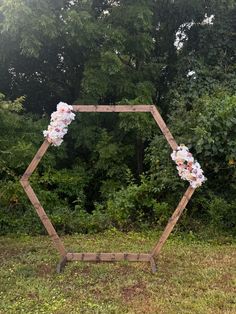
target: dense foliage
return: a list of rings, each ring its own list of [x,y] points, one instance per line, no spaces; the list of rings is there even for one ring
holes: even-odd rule
[[[219,231],[236,232],[236,75],[236,0],[214,0],[206,1],[165,0],[82,0],[73,1],[37,0],[0,0],[0,123],[1,132],[0,145],[0,233],[16,232],[38,233],[44,231],[18,181],[43,139],[42,131],[47,127],[50,115],[59,100],[69,103],[98,104],[104,103],[151,104],[157,105],[178,143],[185,143],[199,161],[208,179],[204,186],[197,190],[180,225],[184,230],[196,230],[207,225]],[[112,226],[124,230],[149,226],[164,226],[187,185],[180,180],[170,156],[171,151],[157,126],[149,114],[106,114],[80,113],[71,125],[63,143],[59,148],[50,148],[31,180],[35,191],[58,230],[69,233],[99,231]]]

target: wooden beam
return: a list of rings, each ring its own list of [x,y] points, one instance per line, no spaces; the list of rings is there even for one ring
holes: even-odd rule
[[[50,145],[50,143],[46,138],[35,155],[25,172],[20,180],[20,182],[28,197],[35,209],[44,226],[52,240],[55,247],[63,258],[66,254],[66,251],[64,245],[61,240],[42,206],[41,205],[28,180],[38,165]]]
[[[195,190],[190,186],[189,186],[178,205],[176,209],[169,220],[166,226],[164,231],[161,236],[158,242],[152,251],[151,255],[154,256],[158,255],[162,247],[172,231],[177,222],[186,206],[189,201]]]
[[[82,112],[151,112],[153,105],[73,105],[73,111]]]
[[[24,181],[28,179],[36,168],[50,145],[50,142],[46,139],[45,139],[41,146],[35,155],[33,159],[27,168],[20,181]]]
[[[178,146],[172,135],[167,126],[162,118],[160,114],[155,106],[152,106],[152,108],[151,112],[156,122],[161,130],[167,141],[173,150],[176,150]]]
[[[47,215],[45,211],[41,205],[38,199],[28,181],[21,181],[21,183],[28,197],[35,209],[44,226],[52,240],[55,247],[57,249],[61,256],[65,256],[66,255],[66,251],[63,243],[62,242],[55,229]]]
[[[111,262],[120,261],[124,260],[137,262],[140,261],[149,262],[152,257],[150,254],[138,253],[67,253],[66,257],[68,261],[98,261],[98,262],[102,261]]]

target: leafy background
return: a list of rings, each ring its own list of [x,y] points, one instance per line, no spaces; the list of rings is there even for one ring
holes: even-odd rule
[[[179,226],[180,230],[197,231],[207,228],[213,232],[236,234],[236,97],[235,93],[236,79],[236,2],[232,0],[216,1],[204,1],[122,0],[118,1],[106,0],[61,1],[49,0],[0,0],[0,157],[0,234],[16,232],[36,234],[45,232],[18,182],[43,139],[42,130],[48,127],[51,112],[55,110],[57,102],[89,104],[156,104],[178,143],[185,143],[200,163],[208,180],[196,193],[188,206]],[[163,227],[188,184],[179,179],[170,156],[171,152],[159,129],[148,114],[78,114],[60,148],[50,148],[31,180],[35,191],[57,229],[60,233],[95,232],[114,227],[122,230]],[[175,47],[176,33],[181,25],[187,36],[181,50]],[[203,25],[205,14],[214,16],[213,25]],[[188,78],[188,72],[194,70],[196,75]],[[194,22],[190,29],[185,25]]]

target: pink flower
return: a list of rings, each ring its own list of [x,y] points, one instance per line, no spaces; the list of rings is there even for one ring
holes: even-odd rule
[[[171,155],[172,160],[176,163],[179,176],[181,177],[181,179],[189,181],[190,185],[194,188],[196,188],[202,185],[202,183],[206,181],[206,179],[201,168],[199,163],[195,161],[192,155],[189,151],[189,150],[185,145],[181,144]]]

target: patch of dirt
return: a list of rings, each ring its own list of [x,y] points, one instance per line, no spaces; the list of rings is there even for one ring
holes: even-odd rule
[[[131,275],[129,274],[134,273],[135,269],[135,268],[129,265],[121,265],[117,263],[114,267],[114,269],[115,273],[120,275],[122,276],[127,275]]]
[[[226,273],[225,273],[217,280],[214,286],[217,288],[219,288],[224,291],[227,292],[236,292],[236,286],[235,288],[233,282],[233,278],[232,274]]]
[[[39,300],[39,298],[38,293],[32,292],[28,293],[29,300],[30,299],[35,300]]]
[[[47,264],[41,264],[37,266],[37,275],[40,277],[44,277],[51,276],[54,272],[55,271],[53,267]]]
[[[218,252],[207,256],[201,261],[201,263],[207,266],[213,267],[218,267],[224,265],[227,267],[234,267],[235,265],[236,254],[233,251],[229,253],[225,251],[223,247],[222,248],[222,252]]]
[[[129,307],[130,311],[129,313],[142,314],[146,313],[151,314],[164,314],[168,313],[168,312],[161,310],[158,304],[154,304],[149,301],[150,300],[145,300],[145,302],[137,303],[132,303],[131,307],[130,308]],[[133,312],[133,310],[135,307],[135,312]]]
[[[21,253],[22,255],[22,251],[20,249],[16,248],[9,248],[6,250],[1,248],[0,260],[4,260],[5,258],[5,260],[10,258],[14,258],[20,255]]]
[[[92,289],[91,288],[91,292],[96,299],[99,299],[101,297],[102,293],[100,289],[96,288]]]
[[[133,299],[137,297],[141,297],[142,298],[147,296],[148,294],[148,293],[146,289],[146,284],[143,282],[139,282],[137,283],[127,287],[122,288],[121,292],[123,299],[127,302],[132,300]]]
[[[78,266],[76,268],[76,266],[72,268],[70,272],[72,276],[73,275],[74,277],[74,275],[78,275],[89,276],[91,273],[91,268],[88,266],[83,266],[82,268]]]

